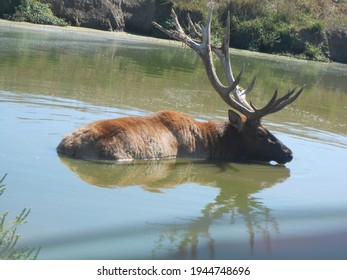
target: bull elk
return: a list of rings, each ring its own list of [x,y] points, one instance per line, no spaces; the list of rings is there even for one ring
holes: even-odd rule
[[[136,159],[147,160],[165,159],[181,157],[213,159],[242,162],[249,161],[259,161],[266,162],[275,161],[280,164],[284,164],[292,160],[292,151],[261,125],[261,118],[269,114],[277,112],[298,98],[304,88],[289,90],[287,94],[279,98],[277,88],[268,104],[261,109],[257,109],[252,103],[247,103],[246,96],[252,89],[256,80],[256,76],[246,90],[239,85],[244,70],[243,66],[238,76],[234,78],[231,66],[229,53],[230,23],[229,15],[224,32],[223,42],[220,47],[211,45],[211,25],[213,8],[211,4],[206,24],[202,27],[195,26],[188,15],[188,22],[195,39],[186,34],[179,22],[176,13],[172,9],[172,16],[177,30],[168,30],[154,22],[155,26],[170,36],[184,43],[196,52],[201,58],[205,67],[210,82],[219,95],[231,108],[228,113],[229,121],[223,122],[198,122],[180,113],[173,111],[161,111],[144,117],[127,117],[97,121],[78,128],[64,137],[56,149],[59,154],[82,159],[127,161]],[[222,84],[217,75],[213,61],[213,53],[220,59],[226,78],[226,85]]]

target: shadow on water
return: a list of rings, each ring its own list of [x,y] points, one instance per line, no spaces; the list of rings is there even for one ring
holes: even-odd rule
[[[199,217],[187,221],[174,223],[150,223],[150,227],[160,233],[152,252],[152,257],[157,259],[161,255],[165,255],[165,258],[182,259],[208,258],[212,259],[216,257],[214,251],[214,238],[210,231],[212,225],[221,220],[228,218],[227,227],[231,228],[239,219],[247,227],[248,235],[248,254],[252,255],[257,235],[261,235],[267,246],[271,248],[271,232],[278,233],[278,224],[271,214],[271,210],[253,195],[266,188],[270,188],[290,177],[290,170],[283,166],[225,163],[218,163],[200,160],[189,160],[185,159],[173,160],[119,163],[114,164],[77,160],[64,157],[60,157],[61,161],[84,182],[94,186],[106,188],[126,188],[132,186],[138,186],[149,192],[164,192],[168,189],[177,187],[181,185],[194,183],[203,186],[208,186],[219,189],[216,197],[204,206]],[[204,256],[200,256],[199,247],[201,240],[206,240],[208,249],[203,252]],[[167,247],[174,248],[168,252],[166,249],[162,250]],[[230,242],[235,242],[232,236]]]

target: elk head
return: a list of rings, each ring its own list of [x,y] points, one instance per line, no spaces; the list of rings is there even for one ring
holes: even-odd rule
[[[249,86],[245,89],[239,85],[244,71],[244,65],[236,78],[234,78],[231,65],[229,51],[230,29],[230,17],[229,12],[224,32],[223,41],[221,46],[215,46],[211,44],[211,27],[213,7],[210,0],[210,9],[206,24],[202,27],[194,25],[189,15],[188,18],[189,29],[192,34],[194,39],[187,35],[181,25],[174,10],[172,10],[172,16],[177,30],[169,30],[154,22],[153,23],[156,27],[171,37],[182,42],[195,51],[201,58],[205,67],[207,75],[211,84],[220,96],[231,108],[229,111],[229,120],[231,125],[237,133],[240,153],[238,160],[252,160],[269,162],[273,160],[281,164],[283,164],[292,160],[292,152],[273,135],[266,129],[262,126],[261,121],[262,117],[280,110],[297,99],[304,89],[305,85],[296,92],[296,88],[290,90],[283,96],[278,99],[278,89],[276,89],[272,98],[263,108],[258,109],[250,102],[246,101],[246,96],[252,89],[256,81],[256,76]],[[221,63],[225,74],[227,85],[222,84],[216,73],[215,67],[213,61],[213,53],[217,56]]]

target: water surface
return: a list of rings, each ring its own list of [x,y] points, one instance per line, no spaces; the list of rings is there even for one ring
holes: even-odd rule
[[[132,115],[142,115],[164,109],[175,109],[197,119],[218,121],[226,119],[228,109],[209,84],[200,60],[192,51],[177,44],[114,33],[41,27],[14,26],[0,22],[0,123],[1,129],[0,174],[9,173],[6,179],[7,191],[1,196],[0,213],[8,210],[12,218],[25,207],[31,207],[28,223],[18,229],[22,235],[18,246],[41,247],[39,259],[236,259],[347,259],[347,191],[344,172],[347,155],[347,66],[340,64],[327,64],[308,62],[232,50],[233,69],[237,72],[245,62],[246,70],[242,84],[247,85],[257,73],[257,83],[249,98],[258,106],[264,105],[271,97],[277,86],[283,94],[292,86],[307,84],[306,89],[297,101],[282,111],[264,118],[263,123],[294,152],[294,160],[285,166],[194,161],[186,159],[121,164],[75,160],[57,156],[55,148],[65,134],[78,127],[95,120]]]

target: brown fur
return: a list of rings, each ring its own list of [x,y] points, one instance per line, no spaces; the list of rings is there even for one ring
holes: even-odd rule
[[[107,120],[97,121],[81,127],[66,135],[57,148],[58,153],[76,158],[89,159],[118,160],[149,159],[154,159],[184,157],[208,158],[212,155],[220,137],[224,131],[225,123],[205,122],[207,123],[198,122],[182,114],[172,111],[163,111],[142,117],[127,117]]]

